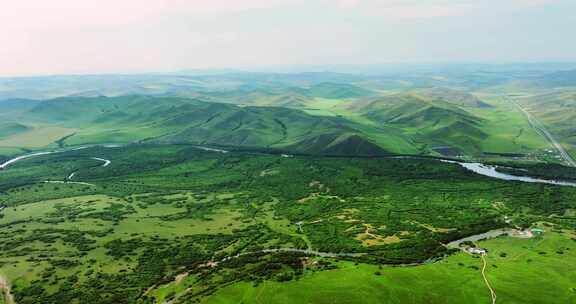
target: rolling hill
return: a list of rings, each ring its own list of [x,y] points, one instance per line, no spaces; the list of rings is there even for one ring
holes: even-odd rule
[[[434,154],[442,150],[460,151],[456,155],[481,157],[483,152],[523,153],[532,150],[535,135],[526,132],[529,127],[522,116],[514,116],[512,128],[505,120],[509,118],[507,109],[491,106],[467,92],[448,88],[428,88],[396,93],[377,93],[352,84],[342,84],[334,82],[317,82],[297,88],[270,80],[237,85],[237,89],[223,89],[215,91],[196,91],[176,96],[129,95],[113,97],[99,96],[79,96],[55,98],[43,101],[21,100],[6,100],[1,102],[7,112],[0,114],[4,121],[33,128],[25,133],[33,133],[45,127],[54,127],[49,142],[67,145],[144,142],[172,144],[197,144],[262,149],[275,149],[292,153],[345,155],[381,155],[387,153],[416,154]],[[497,136],[494,132],[510,127],[505,136]],[[562,126],[567,136],[572,133],[571,125]],[[568,111],[557,116],[572,120]],[[21,143],[23,139],[11,138],[16,143]],[[4,135],[11,134],[7,128]],[[7,144],[11,149],[17,147]]]
[[[258,107],[208,102],[202,100],[174,97],[124,96],[122,97],[91,97],[87,98],[73,97],[60,98],[41,102],[24,114],[25,121],[67,128],[80,129],[74,135],[63,138],[62,143],[71,145],[91,143],[124,143],[136,141],[143,142],[211,145],[254,148],[272,148],[296,153],[348,155],[381,155],[386,153],[385,149],[380,147],[355,128],[355,123],[340,117],[314,116],[295,109],[276,107]]]
[[[537,84],[542,85],[553,87],[561,87],[576,86],[576,69],[571,70],[559,71],[543,75],[538,79]]]
[[[28,126],[19,123],[3,122],[4,123],[0,123],[0,138],[2,138],[18,134],[23,133],[32,129]]]
[[[363,97],[374,95],[374,93],[369,90],[351,84],[335,83],[329,83],[327,82],[314,85],[306,90],[306,95],[313,97],[317,97],[331,99],[343,99]]]
[[[484,102],[475,96],[467,92],[448,88],[435,87],[435,88],[424,89],[414,90],[413,93],[426,99],[439,100],[444,102],[453,104],[457,106],[468,107],[475,107],[486,108],[491,106]]]
[[[380,97],[365,101],[361,104],[351,105],[350,110],[360,113],[363,117],[379,125],[396,127],[419,142],[425,143],[431,147],[438,146],[448,146],[460,150],[476,153],[480,151],[479,142],[488,136],[481,128],[484,120],[451,103],[436,99],[425,99],[414,94],[397,94],[389,96]]]
[[[546,129],[552,133],[560,142],[564,144],[565,148],[576,155],[576,126],[573,121],[576,121],[576,89],[566,89],[564,90],[557,90],[552,92],[524,98],[516,99],[541,122],[545,125]]]

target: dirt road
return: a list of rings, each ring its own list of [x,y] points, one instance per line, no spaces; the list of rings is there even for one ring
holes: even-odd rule
[[[482,262],[483,260],[483,265],[481,273],[482,273],[482,276],[486,285],[490,291],[491,294],[492,304],[495,304],[496,302],[497,297],[496,293],[490,284],[485,274],[486,266],[487,268],[486,254],[482,254],[481,256]]]
[[[9,282],[5,277],[1,276],[0,277],[0,296],[4,297],[4,302],[7,304],[14,304],[16,303],[13,296],[11,292],[11,287]]]

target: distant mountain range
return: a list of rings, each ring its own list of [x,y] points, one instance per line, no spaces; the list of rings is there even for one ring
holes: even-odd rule
[[[440,98],[424,99],[413,94],[401,94],[375,98],[369,90],[358,90],[353,86],[322,85],[319,90],[306,90],[305,94],[279,95],[268,98],[267,104],[278,104],[274,106],[244,106],[232,104],[210,102],[200,98],[137,96],[105,97],[66,97],[42,101],[7,101],[0,103],[6,106],[13,115],[12,121],[0,125],[0,133],[7,137],[40,125],[56,126],[78,130],[74,135],[67,137],[60,143],[70,145],[118,142],[182,143],[208,145],[274,149],[295,153],[326,155],[353,155],[364,156],[406,152],[417,153],[418,147],[412,143],[412,136],[402,130],[415,126],[419,127],[421,140],[443,144],[459,144],[460,137],[475,139],[485,135],[478,127],[483,120]],[[311,96],[334,97],[345,98],[352,96],[363,96],[363,100],[351,104],[347,110],[365,119],[364,123],[342,116],[322,116],[310,114],[299,108],[313,101]],[[395,144],[400,141],[408,150],[399,149]]]
[[[574,86],[576,63],[542,63],[540,64],[500,64],[408,65],[383,65],[361,66],[344,65],[307,67],[315,72],[280,73],[263,70],[259,72],[251,72],[228,70],[215,70],[181,71],[177,73],[172,73],[89,75],[73,75],[26,77],[0,77],[0,100],[17,98],[34,99],[48,99],[69,96],[86,97],[136,95],[173,96],[190,96],[199,92],[206,93],[218,93],[260,90],[281,90],[298,88],[308,90],[308,94],[330,98],[357,97],[372,93],[373,89],[380,90],[402,90],[439,87],[446,88],[456,88],[466,91],[507,85],[518,81],[547,86]],[[306,70],[305,66],[290,70],[299,71]]]
[[[495,96],[526,89],[540,98],[524,100],[530,106],[543,108],[539,115],[567,140],[573,143],[574,128],[570,122],[574,120],[573,81],[574,71],[555,71],[549,66],[519,66],[452,66],[439,69],[412,69],[409,73],[396,70],[381,74],[350,74],[323,72],[292,74],[225,71],[217,73],[193,73],[134,75],[104,75],[0,78],[0,148],[19,149],[22,142],[27,142],[45,134],[37,131],[43,128],[58,128],[43,140],[56,145],[75,145],[93,143],[121,143],[138,142],[195,144],[262,149],[320,155],[350,155],[367,156],[393,153],[438,155],[439,151],[450,150],[450,155],[480,156],[485,152],[523,154],[547,145],[519,114],[509,114],[515,109],[493,100]]]

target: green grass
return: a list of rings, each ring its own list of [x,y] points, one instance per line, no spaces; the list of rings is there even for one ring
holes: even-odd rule
[[[431,147],[448,145],[458,149],[469,155],[482,158],[481,152],[510,153],[533,153],[549,147],[546,141],[531,128],[523,114],[512,105],[500,98],[484,94],[479,94],[484,102],[492,107],[461,106],[468,114],[454,112],[458,107],[447,103],[439,105],[437,109],[444,107],[447,109],[443,115],[437,117],[430,109],[428,114],[425,108],[429,103],[409,98],[409,95],[390,95],[382,97],[389,105],[382,115],[390,115],[394,117],[390,112],[400,107],[399,113],[411,120],[402,124],[394,123],[381,123],[364,115],[365,108],[356,104],[361,101],[321,99],[317,98],[303,109],[311,114],[329,116],[341,116],[355,123],[354,128],[358,129],[370,139],[386,149],[399,153],[408,154],[431,153]],[[480,123],[472,125],[465,121],[466,116],[477,119]],[[407,108],[410,102],[416,102],[413,106]]]
[[[362,264],[356,265],[351,262],[338,262],[339,269],[319,272],[310,271],[299,280],[283,283],[267,281],[255,287],[250,283],[240,283],[225,287],[202,302],[212,304],[243,303],[247,304],[268,303],[440,303],[490,303],[490,296],[478,269],[469,266],[483,267],[480,258],[460,253],[435,263],[421,266],[405,267],[381,267]],[[479,243],[489,250],[487,276],[497,293],[499,303],[571,303],[576,300],[576,242],[570,239],[571,233],[546,232],[542,239],[520,239],[504,237]],[[563,254],[556,253],[561,248],[565,250]],[[506,253],[507,257],[499,257],[502,252]],[[543,256],[538,252],[547,252]]]
[[[43,126],[27,131],[9,136],[0,140],[0,147],[29,148],[38,148],[47,146],[59,139],[74,133],[76,129],[50,126]]]
[[[499,97],[491,98],[487,97],[483,99],[494,107],[489,109],[475,109],[471,111],[478,116],[488,121],[483,124],[482,130],[489,136],[480,142],[483,151],[489,152],[520,153],[527,153],[549,148],[548,142],[531,127],[523,114],[511,104]]]
[[[17,123],[3,122],[5,123],[0,123],[0,134],[2,134],[0,137],[2,139],[6,137],[25,132],[30,130],[30,127],[22,124]]]

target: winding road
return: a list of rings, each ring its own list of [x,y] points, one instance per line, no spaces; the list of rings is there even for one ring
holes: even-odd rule
[[[274,249],[265,249],[257,251],[241,253],[236,255],[223,258],[218,263],[224,262],[233,259],[238,258],[242,256],[257,254],[262,253],[274,253],[281,252],[298,253],[302,253],[307,255],[311,255],[315,256],[332,258],[343,257],[359,257],[367,254],[365,253],[338,253],[324,252],[316,251],[308,249],[286,248],[278,248]]]
[[[486,276],[485,272],[487,265],[486,257],[486,253],[485,253],[481,255],[481,258],[483,262],[483,265],[481,273],[485,283],[489,290],[491,294],[492,304],[495,304],[496,302],[497,296],[495,291],[490,284]]]
[[[536,132],[542,136],[559,152],[565,163],[572,167],[576,167],[576,161],[572,157],[554,137],[538,120],[534,118],[530,112],[525,109],[515,100],[507,96],[507,100],[516,106],[524,115],[528,121],[531,126],[536,130]]]

